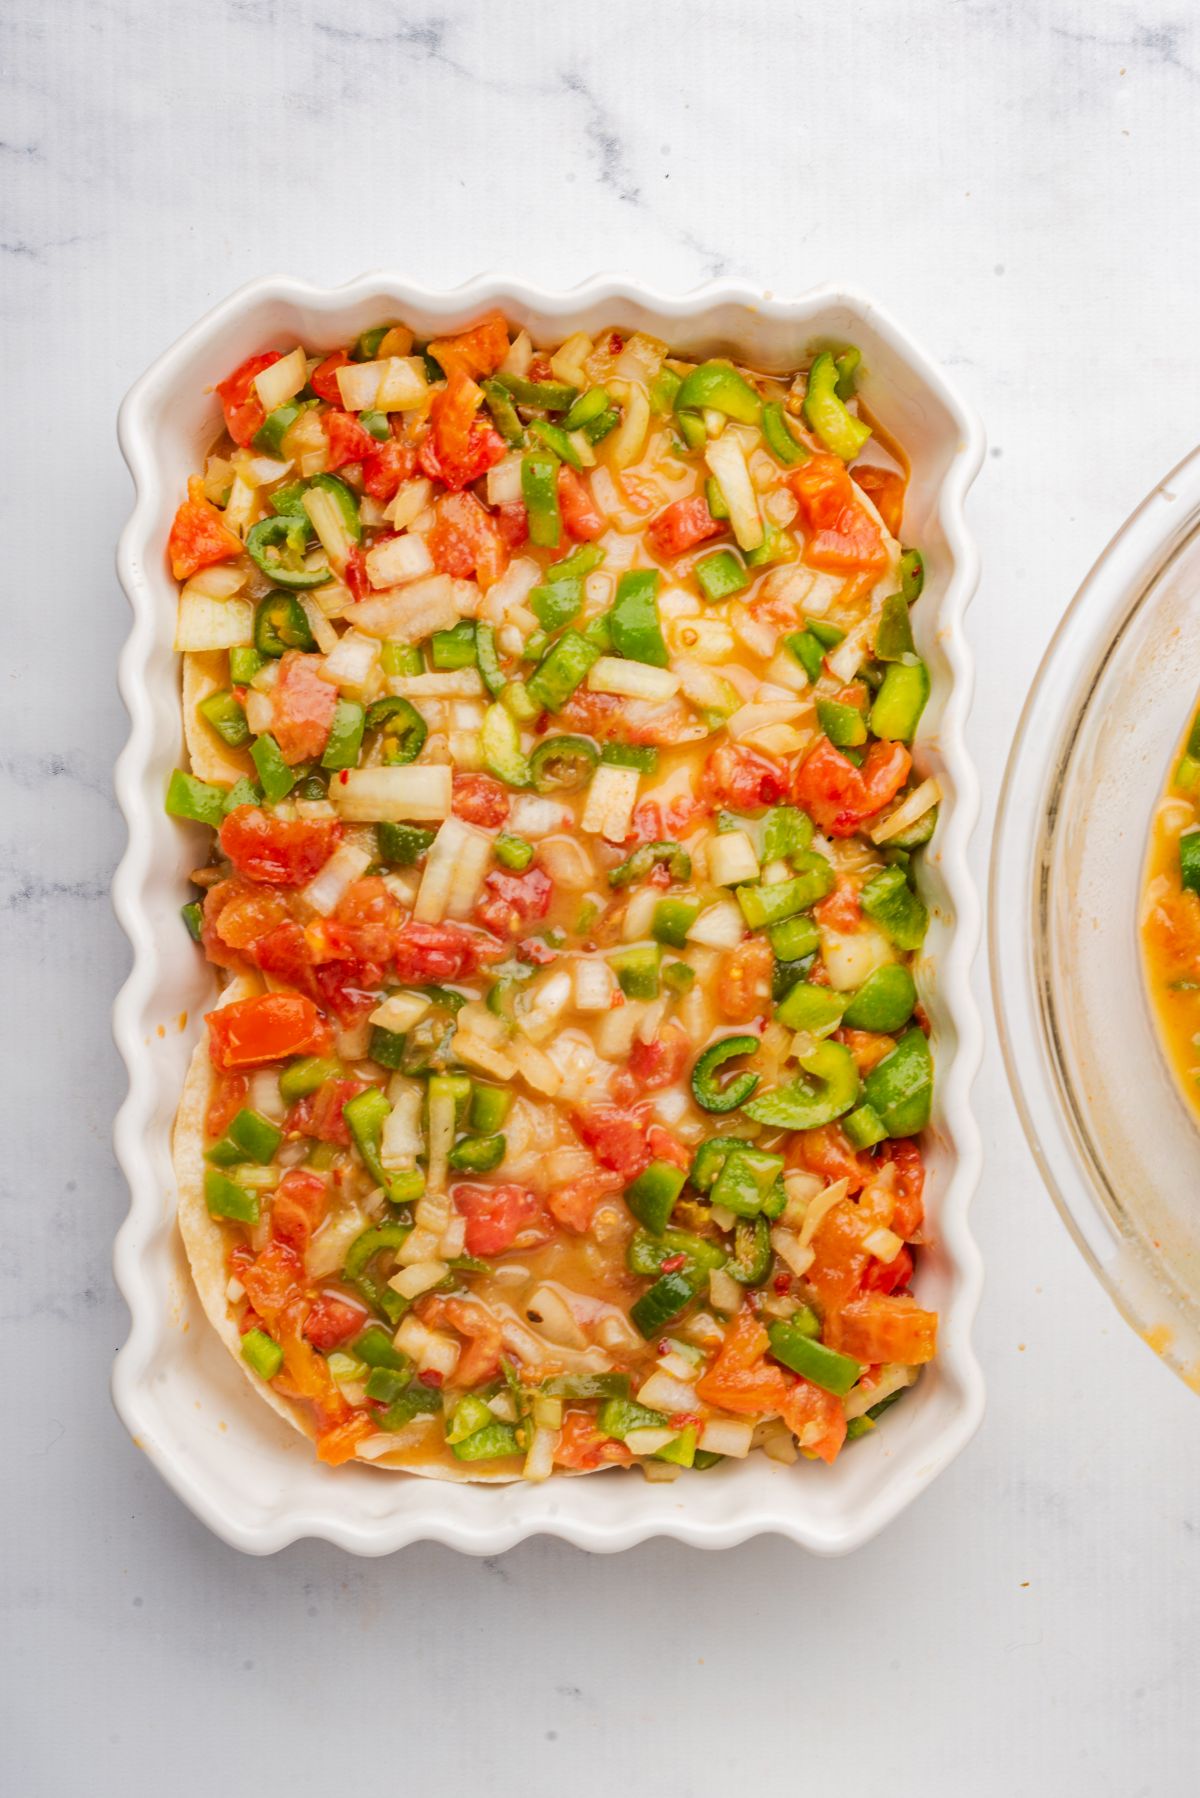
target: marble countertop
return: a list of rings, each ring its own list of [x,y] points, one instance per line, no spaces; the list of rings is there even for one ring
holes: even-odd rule
[[[981,671],[969,735],[985,791],[973,862],[982,884],[1003,760],[1024,694],[1059,613],[1115,527],[1196,439],[1200,23],[1194,11],[1079,0],[877,0],[838,8],[612,0],[604,7],[255,0],[12,0],[4,10],[0,225],[6,389],[4,712],[0,955],[10,1023],[0,1302],[5,1448],[0,1461],[0,1787],[20,1798],[123,1793],[166,1773],[176,1798],[264,1788],[308,1797],[402,1755],[401,1789],[520,1777],[535,1792],[562,1778],[583,1798],[645,1778],[677,1798],[781,1772],[857,1794],[1173,1796],[1193,1791],[1199,1743],[1200,1439],[1196,1401],[1122,1324],[1066,1237],[1027,1152],[1004,1081],[981,961],[975,972],[990,1039],[976,1098],[988,1164],[973,1216],[989,1272],[976,1338],[991,1390],[984,1429],[952,1470],[882,1538],[845,1562],[822,1564],[773,1539],[709,1558],[668,1543],[601,1560],[543,1540],[483,1563],[424,1547],[372,1564],[311,1544],[259,1563],[227,1550],[186,1513],[130,1445],[107,1403],[108,1366],[128,1324],[108,1271],[111,1237],[127,1203],[108,1140],[124,1079],[108,1036],[108,1007],[128,964],[106,891],[123,840],[109,774],[126,729],[112,674],[128,620],[111,561],[130,491],[113,436],[118,399],[143,366],[216,298],[265,269],[334,282],[384,263],[445,286],[493,265],[557,287],[617,266],[672,290],[724,273],[784,294],[830,279],[872,291],[944,362],[987,421],[992,448],[969,508],[986,569],[969,627]]]

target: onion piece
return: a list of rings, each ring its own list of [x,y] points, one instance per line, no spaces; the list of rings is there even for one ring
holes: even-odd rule
[[[330,783],[329,796],[342,818],[348,821],[372,823],[376,822],[429,821],[449,819],[452,802],[452,769],[447,765],[415,765],[344,770],[334,776]]]
[[[941,799],[941,789],[936,778],[930,777],[914,788],[889,814],[867,831],[871,839],[876,844],[884,843],[911,828]]]
[[[350,628],[336,642],[336,646],[327,653],[319,672],[322,678],[344,691],[361,693],[367,688],[379,663],[380,649],[379,642]]]
[[[433,560],[424,538],[412,533],[405,533],[377,544],[365,555],[365,569],[372,588],[377,589],[390,588],[403,585],[433,572]]]
[[[719,949],[734,948],[740,944],[745,933],[745,924],[739,906],[733,900],[722,900],[702,911],[686,933],[688,941]]]
[[[628,835],[638,791],[639,771],[602,763],[596,770],[589,788],[580,828],[585,833],[602,835],[609,841],[620,845]]]
[[[320,916],[328,916],[335,910],[351,884],[362,876],[372,860],[370,854],[353,843],[343,841],[334,851],[316,875],[300,892],[300,899]]]
[[[447,574],[436,574],[398,590],[382,593],[353,606],[352,619],[355,628],[373,637],[414,642],[440,630],[453,628],[462,616],[471,615],[478,602],[478,588],[473,582],[455,580]]]
[[[705,1453],[714,1453],[733,1458],[745,1458],[750,1451],[755,1426],[751,1422],[733,1418],[714,1418],[705,1421],[701,1428],[697,1444]]]
[[[668,700],[679,692],[681,684],[680,676],[668,669],[657,668],[648,664],[612,656],[601,656],[588,671],[587,684],[589,690],[656,702]]]
[[[757,879],[760,871],[758,856],[749,837],[743,830],[718,832],[709,839],[706,846],[706,856],[709,878],[715,885],[726,886]]]
[[[249,602],[241,599],[213,599],[195,591],[192,582],[181,593],[176,625],[174,647],[177,652],[203,652],[250,645],[253,640],[254,611]]]
[[[729,510],[731,526],[739,546],[745,550],[758,549],[764,542],[764,529],[742,444],[734,433],[730,432],[708,442],[704,452],[706,464],[718,484]]]
[[[288,354],[261,371],[254,377],[253,384],[264,410],[269,413],[284,404],[305,386],[307,379],[307,365],[303,348],[298,346]]]

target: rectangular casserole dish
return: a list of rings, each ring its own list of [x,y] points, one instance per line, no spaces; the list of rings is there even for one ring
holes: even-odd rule
[[[131,1310],[132,1330],[114,1365],[113,1398],[126,1426],[176,1492],[221,1537],[247,1552],[271,1552],[300,1537],[319,1536],[360,1554],[381,1554],[424,1538],[487,1554],[544,1531],[597,1551],[625,1548],[656,1534],[714,1548],[775,1531],[818,1553],[844,1552],[868,1539],[901,1510],[966,1444],[982,1416],[983,1382],[969,1342],[982,1271],[965,1219],[981,1156],[968,1094],[981,1051],[981,1027],[968,983],[980,916],[964,853],[977,810],[977,786],[962,737],[972,672],[961,623],[978,574],[962,500],[982,460],[983,430],[933,366],[871,303],[828,289],[785,303],[723,283],[675,300],[611,278],[557,296],[489,276],[442,296],[379,273],[332,291],[270,277],[247,286],[209,314],[148,370],[123,403],[119,438],[136,486],[136,506],[120,542],[119,569],[135,620],[121,660],[120,686],[133,726],[115,778],[130,843],[114,882],[114,906],[134,950],[134,968],[116,1004],[113,1030],[131,1079],[114,1138],[132,1201],[115,1250],[115,1276]],[[914,752],[920,772],[937,774],[944,796],[938,832],[925,858],[924,890],[933,920],[918,972],[939,1068],[927,1191],[933,1246],[923,1253],[915,1293],[941,1314],[940,1353],[908,1401],[834,1466],[783,1466],[762,1456],[660,1486],[631,1474],[502,1486],[454,1486],[352,1466],[333,1472],[258,1402],[203,1319],[175,1228],[169,1133],[187,1061],[214,987],[177,920],[196,846],[162,810],[163,788],[180,752],[178,670],[172,644],[176,592],[163,553],[171,517],[187,477],[218,428],[217,398],[206,390],[250,352],[277,344],[333,345],[393,316],[430,336],[462,327],[495,306],[540,339],[607,325],[652,332],[686,355],[731,354],[766,371],[794,366],[811,348],[853,340],[864,352],[863,399],[913,460],[905,526],[927,560],[926,596],[916,618],[918,644],[934,683]]]

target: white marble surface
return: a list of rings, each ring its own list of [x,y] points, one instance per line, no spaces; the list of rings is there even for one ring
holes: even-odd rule
[[[7,0],[0,135],[5,390],[2,959],[9,1022],[0,1286],[4,1448],[0,1458],[0,1788],[18,1798],[147,1790],[322,1793],[376,1772],[398,1791],[466,1784],[699,1794],[761,1776],[857,1793],[1172,1797],[1196,1790],[1200,1477],[1197,1403],[1120,1323],[1068,1242],[1025,1152],[992,1035],[976,1098],[989,1164],[974,1215],[990,1273],[977,1335],[992,1393],[985,1428],[956,1466],[888,1535],[845,1563],[819,1564],[773,1540],[707,1558],[667,1543],[602,1561],[544,1541],[483,1564],[424,1547],[372,1565],[311,1545],[253,1563],[208,1537],[138,1458],[107,1405],[108,1365],[127,1323],[109,1275],[109,1242],[127,1201],[108,1144],[122,1085],[106,1015],[128,961],[105,892],[122,840],[108,775],[126,728],[112,677],[127,618],[110,555],[130,494],[112,426],[119,397],[148,360],[211,302],[253,274],[279,268],[331,283],[386,263],[438,285],[499,265],[555,286],[619,266],[672,289],[731,273],[782,293],[834,278],[872,290],[947,364],[988,422],[993,447],[970,508],[987,570],[970,622],[981,673],[970,736],[986,793],[974,861],[982,881],[1002,762],[1022,697],[1058,614],[1111,531],[1196,438],[1200,27],[1194,7],[1087,0],[847,0],[843,6],[612,0],[606,6],[245,0]]]

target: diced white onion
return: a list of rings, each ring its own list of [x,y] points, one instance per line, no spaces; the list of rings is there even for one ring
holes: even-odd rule
[[[343,842],[338,846],[313,879],[301,890],[300,897],[316,913],[326,917],[335,910],[351,884],[363,875],[372,860],[368,852],[350,842]]]
[[[193,591],[191,583],[181,592],[176,625],[174,647],[177,652],[204,652],[252,644],[253,638],[254,607],[243,599],[214,599]]]
[[[715,885],[731,885],[756,879],[759,874],[759,861],[752,842],[743,830],[716,833],[706,843],[706,855],[709,877]]]
[[[468,699],[480,696],[484,690],[478,672],[470,667],[457,670],[433,671],[411,676],[392,676],[388,682],[389,693],[417,701],[424,699]]]
[[[864,1246],[871,1255],[887,1265],[894,1261],[904,1246],[902,1238],[889,1228],[879,1227],[872,1231],[864,1240]]]
[[[344,691],[361,692],[366,689],[379,663],[380,649],[378,641],[350,629],[336,640],[336,644],[326,655],[319,672],[322,678]]]
[[[487,501],[492,507],[520,502],[522,498],[522,456],[513,454],[488,470],[486,480]]]
[[[269,413],[285,403],[303,388],[307,379],[306,355],[300,346],[254,376],[254,385],[264,410]]]
[[[514,1039],[509,1051],[509,1058],[512,1064],[532,1089],[553,1098],[562,1085],[561,1073],[549,1057],[528,1040]]]
[[[869,830],[870,839],[879,845],[912,828],[941,799],[941,790],[937,778],[929,777],[911,792],[881,821]]]
[[[222,562],[200,569],[188,581],[182,592],[217,599],[229,599],[243,587],[248,577],[245,568],[229,562]]]
[[[915,1383],[918,1377],[918,1367],[899,1364],[886,1364],[879,1369],[878,1377],[872,1385],[864,1386],[861,1382],[853,1388],[844,1401],[845,1414],[848,1420],[861,1416],[885,1399]]]
[[[610,1010],[616,983],[611,970],[607,963],[597,958],[578,957],[573,966],[574,1000],[577,1011],[602,1013]]]
[[[839,992],[856,989],[878,968],[896,960],[896,950],[882,932],[864,920],[854,933],[843,933],[819,925],[822,955],[831,988]]]
[[[435,821],[449,818],[452,801],[452,771],[448,765],[421,764],[417,765],[346,770],[334,776],[328,794],[343,819],[359,822]]]
[[[393,1033],[405,1032],[420,1020],[429,1010],[432,1002],[428,996],[413,992],[400,992],[389,996],[369,1014],[369,1022]]]
[[[535,1427],[522,1469],[523,1477],[527,1480],[539,1482],[549,1478],[554,1469],[554,1456],[559,1440],[558,1429],[552,1428]]]
[[[444,574],[436,574],[407,586],[357,603],[352,614],[354,627],[372,637],[415,642],[440,630],[451,629],[471,608],[464,603],[463,589],[470,587],[477,602],[478,590],[472,583],[458,582]]]
[[[406,1268],[389,1280],[389,1286],[403,1298],[411,1300],[440,1283],[449,1269],[444,1261],[435,1259],[416,1263]]]
[[[613,843],[622,843],[629,832],[639,784],[639,771],[602,763],[596,770],[589,788],[580,827],[584,833],[601,835]]]
[[[406,530],[428,506],[432,491],[432,483],[427,477],[401,483],[384,513],[385,519],[396,531]]]
[[[745,924],[740,908],[734,901],[720,901],[700,913],[686,933],[688,941],[720,949],[738,947],[745,933]]]
[[[750,1421],[731,1418],[710,1418],[702,1425],[697,1444],[705,1452],[735,1458],[745,1458],[750,1452],[754,1428]]]
[[[803,1275],[813,1263],[815,1257],[812,1247],[802,1246],[797,1236],[790,1230],[777,1224],[770,1233],[772,1247],[781,1260],[789,1267],[792,1273],[798,1276]]]
[[[550,798],[529,794],[517,794],[511,804],[508,829],[516,835],[535,841],[550,833],[563,830],[572,821],[561,802]]]
[[[657,702],[666,701],[678,693],[681,683],[679,675],[671,670],[654,667],[648,664],[611,656],[601,656],[588,672],[587,683],[589,690]]]
[[[388,1095],[392,1108],[384,1122],[381,1136],[380,1157],[383,1166],[390,1170],[407,1170],[415,1166],[418,1156],[424,1153],[424,1141],[421,1125],[425,1091],[420,1083],[397,1074],[389,1084]]]
[[[352,555],[355,545],[339,505],[331,493],[319,488],[309,488],[303,495],[303,505],[313,529],[334,568],[340,572],[344,570]]]
[[[301,594],[299,598],[313,637],[322,655],[327,656],[337,649],[339,642],[339,637],[314,597],[308,594]],[[318,672],[324,677],[324,664]]]
[[[844,1179],[832,1183],[810,1201],[799,1235],[800,1246],[808,1248],[818,1228],[830,1211],[847,1195],[848,1181]]]
[[[433,569],[433,561],[424,538],[410,532],[383,541],[367,552],[365,559],[366,572],[372,588],[379,589],[400,586],[430,573]]]
[[[671,1414],[695,1411],[700,1404],[693,1386],[670,1374],[660,1363],[637,1392],[637,1403],[647,1407]]]
[[[708,468],[718,484],[729,510],[731,526],[739,546],[745,550],[758,549],[764,541],[764,530],[753,485],[741,443],[731,431],[707,443],[704,453]]]
[[[492,838],[479,828],[451,815],[445,818],[428,852],[413,914],[418,921],[436,923],[448,916],[461,919],[468,916],[477,900],[490,858]]]
[[[712,1269],[709,1278],[709,1300],[716,1310],[729,1315],[735,1314],[740,1307],[743,1289],[740,1284],[723,1269]]]

